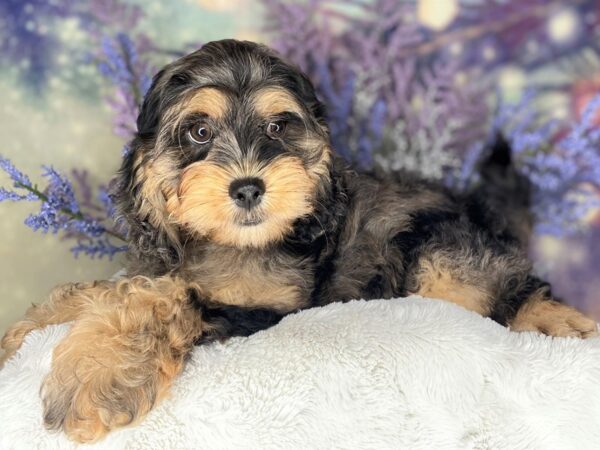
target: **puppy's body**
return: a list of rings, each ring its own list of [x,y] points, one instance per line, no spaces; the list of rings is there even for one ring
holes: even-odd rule
[[[514,318],[519,306],[538,290],[547,292],[547,284],[530,274],[531,266],[522,249],[524,245],[509,231],[507,219],[492,211],[476,192],[462,196],[408,173],[398,173],[393,176],[380,176],[356,173],[338,161],[330,174],[336,189],[323,199],[313,216],[298,221],[286,239],[263,248],[238,248],[207,242],[197,242],[184,249],[183,264],[177,273],[189,281],[201,284],[206,307],[218,311],[219,307],[213,304],[236,306],[236,320],[246,320],[247,329],[254,331],[266,325],[261,319],[253,326],[254,308],[268,308],[274,311],[272,318],[275,322],[284,314],[304,308],[353,299],[373,299],[403,297],[413,293],[451,301],[508,325]],[[226,328],[223,337],[232,333]],[[152,275],[165,275],[159,271]]]
[[[399,297],[414,293],[453,302],[519,330],[536,330],[552,335],[588,337],[596,334],[595,322],[552,298],[548,285],[533,275],[524,251],[529,225],[524,201],[518,198],[523,180],[511,171],[508,155],[501,142],[482,171],[483,182],[479,189],[463,196],[404,172],[389,176],[356,174],[333,156],[323,109],[308,78],[264,47],[252,43],[227,40],[210,44],[164,68],[155,78],[138,117],[138,133],[120,171],[117,193],[117,208],[129,227],[129,279],[58,288],[48,302],[27,312],[27,317],[9,330],[1,343],[8,357],[18,349],[28,331],[53,323],[75,320],[71,333],[54,352],[53,368],[42,390],[47,427],[64,429],[74,440],[95,441],[112,429],[138,420],[165,395],[194,344],[249,334],[277,323],[285,314],[335,301]]]

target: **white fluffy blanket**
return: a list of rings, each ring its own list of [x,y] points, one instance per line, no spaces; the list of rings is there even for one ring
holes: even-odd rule
[[[269,449],[273,448],[348,449],[600,449],[600,338],[586,341],[567,338],[551,338],[531,333],[515,334],[487,319],[445,302],[411,298],[388,301],[354,302],[309,310],[286,318],[280,325],[250,337],[231,339],[227,343],[199,347],[174,388],[172,397],[154,410],[140,425],[115,432],[99,443],[85,448],[112,449]],[[77,448],[62,435],[45,432],[38,392],[42,378],[49,369],[51,349],[65,333],[67,325],[50,327],[29,337],[21,351],[0,373],[0,449],[66,449]]]

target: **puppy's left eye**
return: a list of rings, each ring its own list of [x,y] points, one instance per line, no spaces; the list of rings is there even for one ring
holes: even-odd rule
[[[266,130],[266,134],[272,139],[276,139],[280,138],[284,135],[286,123],[283,120],[270,122],[267,126]]]
[[[188,136],[190,140],[194,143],[199,144],[205,144],[209,142],[212,138],[213,134],[211,129],[208,124],[203,122],[196,124],[191,127],[188,132]]]

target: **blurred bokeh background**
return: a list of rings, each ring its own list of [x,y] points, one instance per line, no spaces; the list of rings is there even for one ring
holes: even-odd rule
[[[41,302],[54,285],[68,281],[106,278],[121,268],[123,229],[112,223],[106,189],[133,132],[137,107],[153,73],[164,64],[210,40],[232,37],[259,41],[275,47],[309,74],[328,107],[334,145],[337,151],[360,170],[379,166],[386,169],[409,168],[462,190],[478,180],[475,165],[495,133],[502,132],[513,145],[517,167],[532,178],[536,227],[530,251],[539,273],[554,283],[556,292],[600,321],[600,217],[598,213],[600,178],[600,0],[364,0],[342,1],[318,0],[180,0],[167,2],[136,0],[0,0],[0,169],[0,270],[0,333],[33,302]]]

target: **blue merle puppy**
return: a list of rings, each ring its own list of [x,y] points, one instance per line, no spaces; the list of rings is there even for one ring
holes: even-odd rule
[[[306,308],[355,299],[391,298],[417,294],[454,303],[519,331],[536,331],[554,336],[595,337],[596,322],[552,296],[549,285],[534,275],[524,250],[531,222],[527,210],[528,183],[511,168],[509,148],[500,139],[481,168],[482,184],[465,196],[408,173],[389,175],[355,173],[336,158],[331,148],[324,108],[306,76],[265,47],[251,42],[215,41],[165,67],[157,75],[140,111],[137,134],[119,172],[116,194],[119,212],[129,226],[128,277],[122,280],[71,284],[57,288],[46,302],[29,310],[25,319],[12,327],[1,342],[7,358],[16,351],[29,331],[49,324],[74,321],[69,334],[54,350],[52,368],[41,389],[47,427],[64,430],[74,441],[94,442],[115,428],[136,422],[166,395],[194,345],[246,335],[276,324],[283,316]]]

